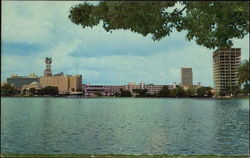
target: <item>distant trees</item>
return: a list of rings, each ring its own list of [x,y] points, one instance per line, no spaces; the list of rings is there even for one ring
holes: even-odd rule
[[[58,87],[50,86],[45,86],[47,87],[36,90],[36,93],[34,94],[41,95],[49,95],[53,96],[58,95]]]
[[[250,87],[249,84],[245,84],[243,87],[242,91],[241,91],[244,95],[248,95],[250,91]]]
[[[132,95],[130,91],[126,90],[120,89],[120,97],[131,97]]]
[[[233,86],[231,89],[230,93],[235,97],[236,97],[240,94],[241,90],[240,92],[240,86]]]
[[[212,95],[211,90],[213,88],[210,87],[201,87],[197,89],[197,96],[200,97],[206,97],[204,96],[212,97],[213,93]]]
[[[95,92],[94,95],[98,96],[102,96],[102,93],[100,92]]]
[[[169,89],[168,86],[163,86],[161,90],[157,93],[153,94],[148,93],[148,90],[146,89],[133,89],[133,93],[134,92],[136,97],[188,97],[186,96],[190,97],[195,95],[195,91],[193,89],[189,91],[185,91],[182,87],[178,86],[177,85],[175,89]],[[114,96],[119,97],[131,97],[132,95],[130,91],[128,90],[126,90],[120,89],[120,92],[116,92],[114,95]]]
[[[160,90],[156,96],[159,97],[212,97],[213,93],[212,95],[211,89],[213,88],[209,87],[201,87],[197,89],[195,89],[191,87],[189,89],[185,90],[180,86],[177,85],[176,88],[172,89],[169,90],[167,86],[165,86]]]
[[[29,90],[29,94],[32,96],[38,91],[34,88],[30,88]]]
[[[157,96],[162,97],[169,97],[170,95],[170,89],[169,91],[168,86],[163,86],[163,88],[158,92]]]
[[[173,89],[173,95],[174,93],[176,97],[186,97],[186,93],[184,89],[181,87],[177,85],[175,89]]]
[[[148,90],[146,89],[133,89],[133,92],[136,93],[137,98],[138,97],[144,97],[148,96],[148,92],[147,94]]]
[[[13,96],[20,93],[19,92],[19,91],[14,88],[14,87],[9,84],[4,84],[6,85],[1,86],[1,96]]]
[[[196,92],[197,91],[193,88],[190,88],[186,90],[186,93],[187,97],[191,97],[195,96]]]
[[[245,84],[243,83],[247,84],[250,80],[250,74],[249,76],[250,72],[249,66],[249,62],[250,61],[246,60],[242,62],[238,70],[238,75],[239,83],[241,84]]]
[[[238,78],[239,84],[242,86],[243,85],[242,93],[246,95],[249,93],[249,89],[250,75],[249,62],[250,61],[246,60],[242,62],[239,68],[238,73]]]
[[[115,97],[119,97],[120,95],[120,93],[119,92],[115,92],[114,95]]]

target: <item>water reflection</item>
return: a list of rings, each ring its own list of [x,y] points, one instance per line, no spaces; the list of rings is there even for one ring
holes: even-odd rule
[[[215,112],[214,117],[216,121],[215,129],[216,129],[213,143],[215,153],[226,154],[233,154],[237,153],[242,154],[246,154],[248,153],[249,145],[249,110],[242,108],[243,107],[248,103],[246,102],[241,103],[243,102],[241,100],[237,100],[233,102],[229,100],[219,100],[214,102]]]
[[[126,98],[114,99],[110,98],[102,99],[74,99],[52,98],[2,98],[2,129],[1,133],[2,137],[1,144],[3,153],[102,153],[125,154],[232,154],[248,154],[249,123],[248,119],[249,115],[248,100],[210,100],[188,99],[145,99]]]

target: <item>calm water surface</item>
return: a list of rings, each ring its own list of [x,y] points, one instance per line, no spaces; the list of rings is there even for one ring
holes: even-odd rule
[[[147,98],[106,98],[84,99],[54,98],[1,98],[1,153],[91,153],[95,154],[99,153],[128,154],[230,154],[248,154],[249,146],[249,100],[219,100],[197,99],[169,99]]]

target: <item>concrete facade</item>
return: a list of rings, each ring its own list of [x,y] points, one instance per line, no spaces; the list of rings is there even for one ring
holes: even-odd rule
[[[35,88],[37,91],[37,89],[41,89],[42,88],[40,84],[39,83],[34,81],[34,82],[31,83],[27,85],[24,85],[21,90],[21,93],[26,95],[30,95],[29,89],[30,90],[31,88]]]
[[[173,89],[174,86],[172,85],[160,85],[148,84],[143,86],[145,87],[143,88],[147,89],[149,94],[153,95],[158,93],[164,86],[168,86],[168,89]]]
[[[240,65],[241,59],[241,49],[239,48],[227,48],[223,49],[218,49],[214,52],[213,53],[213,73],[214,85],[215,93],[217,94],[220,92],[225,92],[232,89],[232,87],[237,86],[238,86],[238,76],[237,78],[238,73],[238,69]]]
[[[147,89],[149,94],[153,95],[157,93],[161,90],[163,86],[168,86],[169,89],[173,89],[175,87],[172,85],[161,85],[147,84],[141,83],[138,85],[134,83],[128,83],[128,85],[96,85],[84,84],[82,85],[83,91],[84,91],[86,96],[92,96],[96,94],[97,92],[100,93],[105,96],[113,96],[117,91],[119,94],[120,90],[120,89],[127,90],[129,90],[133,96],[133,89]]]
[[[185,90],[191,89],[196,90],[197,90],[197,89],[202,87],[200,84],[196,85],[188,85],[190,84],[186,85],[183,84],[179,86],[181,87]]]
[[[17,89],[21,90],[21,88],[25,85],[27,85],[33,82],[39,82],[39,78],[34,74],[36,73],[33,73],[28,76],[19,76],[16,74],[12,74],[10,78],[7,78],[7,83],[13,86]]]
[[[192,85],[193,83],[193,77],[192,68],[185,68],[181,67],[181,84],[186,85]]]
[[[59,94],[66,94],[72,92],[77,92],[81,91],[82,87],[81,88],[82,79],[82,75],[69,76],[59,75],[57,75],[52,76],[46,76],[40,77],[40,83],[42,87],[50,86],[54,86],[59,88],[58,89]]]
[[[53,75],[52,74],[51,66],[52,60],[52,58],[50,58],[46,57],[45,61],[46,65],[46,69],[44,71],[44,76],[40,77],[39,82],[39,83],[42,87],[51,86],[58,87],[58,90],[59,94],[66,94],[76,92],[78,92],[82,90],[82,75],[74,75],[76,76],[68,75],[64,76],[63,72]]]
[[[124,89],[125,91],[125,86],[123,85],[96,85],[84,84],[83,83],[82,88],[85,94],[85,96],[92,96],[96,94],[96,93],[100,93],[104,96],[113,96],[116,92],[120,92],[120,89]]]

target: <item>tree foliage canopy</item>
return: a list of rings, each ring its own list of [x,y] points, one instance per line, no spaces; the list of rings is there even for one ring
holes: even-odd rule
[[[131,97],[132,95],[130,91],[128,90],[126,90],[120,89],[120,97]]]
[[[161,97],[168,97],[170,94],[170,89],[169,91],[168,86],[163,86],[161,90],[158,92],[158,96]]]
[[[135,94],[136,92],[136,96],[141,97],[145,97],[149,94],[147,92],[149,91],[146,89],[134,89],[132,90]]]
[[[246,83],[250,82],[250,74],[249,76],[250,72],[249,66],[249,62],[250,61],[246,60],[242,62],[239,68],[238,73],[239,82],[240,84],[244,83],[248,84]]]
[[[13,95],[18,94],[18,92],[14,87],[9,84],[4,84],[6,85],[1,86],[1,96],[15,96]]]
[[[47,87],[38,90],[37,93],[39,95],[52,95],[50,96],[58,95],[58,87],[50,86],[45,86]]]
[[[197,95],[200,97],[204,97],[206,95],[210,97],[212,96],[211,89],[213,88],[209,87],[201,87],[197,89]]]
[[[159,40],[169,35],[175,29],[180,32],[185,30],[187,32],[186,37],[187,40],[195,40],[198,45],[202,45],[208,48],[215,48],[230,47],[233,45],[232,40],[234,38],[238,38],[242,39],[245,35],[249,33],[249,2],[238,2],[208,1],[203,2],[189,1],[182,1],[178,3],[181,7],[176,7],[177,1],[132,1],[103,1],[96,5],[90,4],[86,2],[72,7],[70,11],[69,19],[74,23],[83,27],[92,27],[102,23],[105,30],[109,32],[110,31],[120,29],[129,30],[146,36],[150,34],[152,35],[153,40]]]

